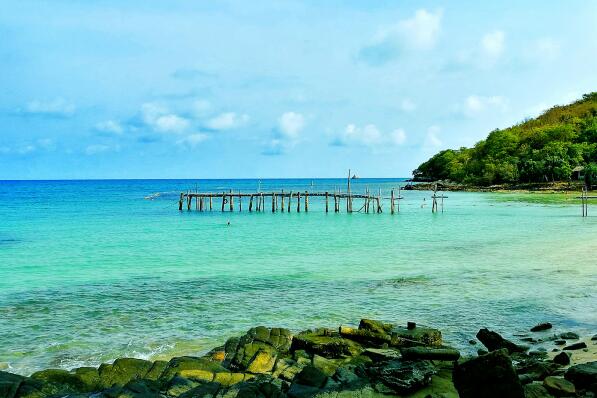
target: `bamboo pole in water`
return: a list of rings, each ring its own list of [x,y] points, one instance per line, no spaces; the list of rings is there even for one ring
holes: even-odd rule
[[[284,191],[285,190],[282,190],[281,201],[281,212],[284,212],[285,210],[284,192]]]
[[[291,203],[292,195],[292,191],[290,191],[288,202],[288,206],[287,210],[289,214],[291,211]]]
[[[308,212],[309,204],[309,196],[308,191],[305,191],[305,203],[304,208],[305,206],[305,212]]]
[[[328,213],[329,209],[329,195],[327,191],[325,193],[325,212]]]
[[[297,192],[297,213],[301,212],[300,211],[300,192],[301,191]]]
[[[179,211],[182,211],[183,203],[184,193],[182,192],[180,193],[179,206]]]

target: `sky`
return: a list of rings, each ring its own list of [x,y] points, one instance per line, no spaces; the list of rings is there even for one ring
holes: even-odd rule
[[[439,150],[473,145],[494,129],[506,127],[537,115],[553,105],[568,103],[597,88],[597,1],[356,1],[352,0],[250,1],[53,0],[49,1],[3,0],[0,17],[0,179],[190,178],[241,178],[344,177],[349,167],[362,177],[407,177],[421,163]]]

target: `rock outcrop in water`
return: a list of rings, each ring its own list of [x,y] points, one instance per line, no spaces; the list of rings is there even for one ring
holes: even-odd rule
[[[325,329],[307,330],[294,335],[289,329],[260,327],[252,328],[243,336],[231,338],[222,346],[214,349],[202,357],[177,357],[167,361],[151,361],[129,358],[118,359],[111,364],[102,364],[99,368],[83,367],[69,371],[56,369],[43,370],[26,377],[0,371],[0,398],[86,397],[95,398],[129,398],[156,397],[191,398],[332,398],[396,396],[418,398],[478,398],[578,396],[594,397],[597,392],[597,361],[564,368],[565,361],[553,361],[535,352],[526,353],[526,348],[517,345],[486,329],[482,329],[477,336],[490,352],[476,357],[461,358],[458,350],[444,345],[439,330],[409,323],[406,328],[363,318],[358,328],[342,326],[337,330]]]

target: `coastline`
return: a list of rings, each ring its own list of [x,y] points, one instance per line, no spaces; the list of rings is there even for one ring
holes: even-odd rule
[[[12,374],[0,369],[0,397],[5,398],[70,396],[75,397],[250,397],[283,398],[376,396],[425,397],[544,397],[595,393],[597,382],[597,336],[580,336],[547,323],[540,324],[508,341],[496,332],[481,328],[470,344],[477,349],[477,355],[463,355],[443,340],[441,330],[409,322],[405,325],[396,325],[363,318],[358,326],[340,325],[337,329],[319,328],[294,333],[288,329],[259,326],[252,328],[243,336],[229,338],[224,345],[216,347],[200,357],[182,356],[164,360],[149,361],[141,359],[121,358],[97,368],[82,367],[69,370],[49,369],[36,372],[28,377]]]
[[[498,184],[497,185],[483,186],[457,183],[445,180],[431,181],[419,181],[413,180],[410,186],[412,190],[433,190],[437,185],[437,189],[443,191],[481,192],[498,192],[521,193],[540,193],[544,194],[557,193],[580,194],[585,183],[579,181],[571,182],[526,183]]]

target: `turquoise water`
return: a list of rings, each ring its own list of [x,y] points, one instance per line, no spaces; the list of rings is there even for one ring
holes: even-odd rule
[[[384,214],[345,214],[324,213],[323,202],[310,198],[310,213],[271,213],[271,202],[265,213],[177,211],[178,192],[199,187],[200,191],[245,190],[330,190],[344,186],[345,180],[234,180],[226,181],[142,180],[126,181],[0,182],[0,365],[24,375],[45,367],[69,368],[97,364],[119,357],[164,358],[179,354],[198,354],[257,324],[295,328],[356,323],[363,316],[402,323],[411,320],[441,328],[449,342],[465,349],[479,327],[488,326],[510,335],[542,321],[550,321],[569,331],[595,332],[597,328],[597,206],[591,205],[588,218],[580,218],[580,205],[567,200],[561,204],[521,201],[519,195],[448,192],[443,214],[431,214],[429,192],[405,191],[400,213],[391,217],[386,206]],[[387,196],[391,187],[405,184],[399,180],[356,180],[352,190],[382,189]],[[144,198],[159,193],[152,201]]]

